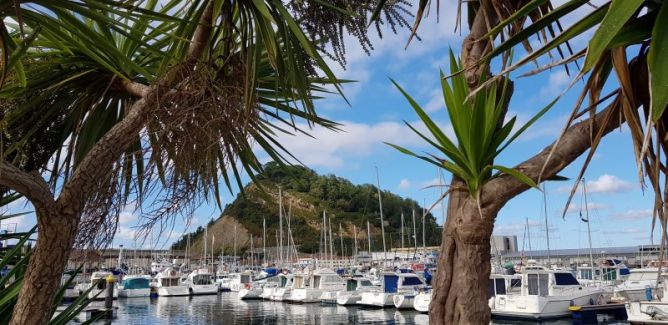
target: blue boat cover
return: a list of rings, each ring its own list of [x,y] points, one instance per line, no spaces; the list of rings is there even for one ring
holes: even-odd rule
[[[124,279],[123,282],[123,288],[126,289],[145,289],[149,288],[149,280],[144,278],[133,278],[131,279]]]
[[[278,275],[279,271],[277,268],[267,268],[263,271],[267,273],[267,277],[272,276]]]
[[[398,280],[398,276],[396,275],[391,275],[387,274],[383,276],[383,282],[384,292],[389,293],[395,293],[397,292]]]

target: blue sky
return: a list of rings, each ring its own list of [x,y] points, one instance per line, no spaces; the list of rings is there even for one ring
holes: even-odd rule
[[[421,42],[414,42],[404,51],[407,34],[393,35],[386,31],[383,40],[373,36],[375,50],[368,57],[352,39],[347,43],[348,66],[344,69],[332,63],[339,77],[358,81],[343,88],[351,105],[334,96],[320,101],[317,107],[320,114],[342,124],[343,132],[335,133],[321,129],[312,129],[313,139],[303,136],[281,136],[282,143],[307,166],[322,174],[332,174],[349,179],[355,183],[375,183],[374,165],[379,168],[382,188],[430,205],[439,196],[439,190],[425,187],[438,183],[437,170],[424,162],[401,154],[383,143],[387,141],[419,151],[430,149],[402,123],[406,120],[417,126],[417,118],[402,96],[391,84],[389,78],[393,78],[419,102],[445,130],[449,128],[438,79],[439,67],[447,71],[448,48],[459,54],[462,36],[454,32],[456,10],[455,1],[444,1],[439,23],[429,16],[420,28]],[[640,188],[629,134],[622,128],[607,136],[597,152],[586,174],[594,247],[649,244],[653,193]],[[561,217],[572,181],[547,183],[546,198],[552,248],[587,248],[586,224],[579,220],[578,214],[583,204],[581,194],[575,197],[565,219]],[[498,161],[503,165],[512,166],[530,157],[555,140],[576,100],[581,83],[577,83],[558,103],[555,107],[504,152]],[[515,198],[504,207],[496,221],[495,234],[517,235],[522,246],[525,220],[530,220],[532,248],[545,249],[545,232],[542,192],[531,190]],[[525,121],[564,90],[572,80],[561,67],[533,77],[515,79],[515,92],[511,102],[509,116],[516,115],[519,121]],[[142,218],[129,210],[121,215],[121,227],[114,243],[132,247],[134,228]],[[220,213],[213,204],[199,208],[193,217],[191,227],[203,224]],[[179,220],[170,239],[166,234],[155,247],[165,247],[184,231],[184,222]],[[575,177],[582,163],[581,158],[560,174],[571,178]],[[29,215],[18,219],[18,229],[24,229],[34,223],[34,217]],[[31,210],[24,203],[16,203],[9,208],[13,212]],[[574,42],[579,49],[592,33],[587,33]],[[228,193],[222,198],[228,204],[234,198]],[[441,222],[441,210],[434,211]],[[655,231],[654,242],[658,241],[659,231]],[[451,177],[445,173],[446,182]]]

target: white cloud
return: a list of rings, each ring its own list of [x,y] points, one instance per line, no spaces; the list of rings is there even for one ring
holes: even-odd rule
[[[589,202],[586,206],[575,204],[570,204],[567,210],[568,213],[576,213],[581,211],[585,212],[584,211],[588,209],[590,211],[596,211],[603,210],[608,208],[610,207],[606,204],[601,203]]]
[[[411,187],[411,183],[408,179],[404,178],[405,179],[401,179],[400,184],[399,182],[398,188],[401,189],[405,190],[410,188]]]
[[[527,223],[525,222],[516,222],[512,223],[500,224],[495,225],[494,230],[494,235],[514,235],[523,234],[525,230]],[[543,226],[539,221],[533,220],[528,220],[528,224],[530,228],[542,227]]]
[[[617,193],[630,191],[634,188],[633,184],[626,181],[620,179],[614,175],[604,174],[597,179],[593,181],[587,181],[587,190],[592,193]]]
[[[558,95],[565,90],[569,83],[571,78],[564,69],[560,69],[550,73],[548,80],[548,84],[542,87],[540,91],[540,97],[553,97]]]
[[[653,214],[653,210],[651,209],[643,209],[637,210],[631,209],[633,210],[628,210],[624,212],[612,214],[611,216],[616,219],[625,220],[635,220],[640,219],[651,218]]]
[[[635,187],[632,183],[625,181],[621,179],[616,176],[607,174],[602,174],[598,179],[591,181],[586,181],[587,191],[590,193],[618,193],[627,192],[633,189]],[[565,186],[558,187],[556,191],[562,193],[569,193],[572,189],[573,185],[565,185]],[[576,189],[576,194],[582,194],[582,187],[581,185]]]
[[[342,131],[336,132],[317,126],[309,131],[310,137],[300,133],[296,135],[279,134],[277,140],[285,146],[287,150],[303,163],[308,166],[315,167],[339,168],[346,165],[355,160],[368,157],[382,150],[394,150],[382,142],[386,142],[414,149],[419,148],[424,148],[427,144],[403,123],[395,122],[381,122],[374,124],[368,124],[345,121],[338,121]],[[446,134],[453,134],[452,129],[449,125],[441,127]],[[418,130],[425,130],[421,124],[413,123]],[[303,129],[308,130],[307,125],[298,125]]]

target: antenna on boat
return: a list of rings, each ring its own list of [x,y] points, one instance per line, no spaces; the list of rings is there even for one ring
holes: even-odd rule
[[[282,196],[282,190],[280,186],[279,187],[279,262],[282,266],[284,264],[283,261],[283,217]]]
[[[267,264],[266,257],[267,257],[266,252],[266,218],[263,218],[263,263],[266,264]]]
[[[403,252],[404,246],[404,214],[402,210],[401,215],[401,246]]]

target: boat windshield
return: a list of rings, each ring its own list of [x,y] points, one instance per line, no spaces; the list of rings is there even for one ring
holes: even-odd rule
[[[556,284],[557,285],[579,285],[579,283],[575,277],[570,273],[554,273]]]
[[[633,281],[652,280],[656,280],[657,276],[657,271],[652,271],[654,272],[631,272],[631,273],[628,278],[629,281]]]
[[[126,289],[145,289],[149,288],[149,280],[144,278],[135,278],[133,279],[127,279],[123,280],[123,288]]]
[[[421,285],[423,284],[421,280],[419,278],[415,277],[408,277],[404,278],[402,283],[404,286],[408,286]]]
[[[361,280],[360,282],[360,286],[372,286],[374,285],[370,282],[372,281],[366,280]]]

